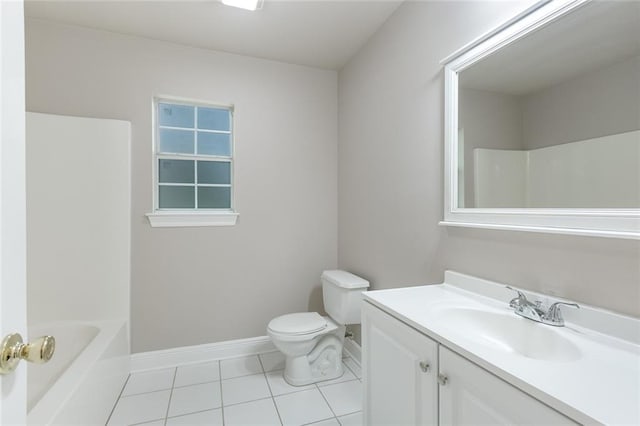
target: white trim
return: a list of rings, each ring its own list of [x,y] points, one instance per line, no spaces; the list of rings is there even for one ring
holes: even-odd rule
[[[158,128],[161,129],[176,130],[196,132],[210,133],[221,134],[231,134],[231,131],[212,130],[208,129],[199,128],[193,127],[194,128],[180,127],[172,126],[158,125]],[[218,108],[221,109],[223,108]],[[225,108],[228,109],[230,108]]]
[[[640,209],[492,209],[458,208],[457,140],[458,136],[458,73],[501,48],[505,47],[579,8],[589,4],[589,0],[554,0],[539,3],[447,57],[444,71],[445,81],[445,157],[444,220],[439,223],[446,226],[474,227],[490,229],[497,229],[633,239],[640,239]]]
[[[163,368],[167,368],[204,362],[228,358],[246,356],[275,351],[276,349],[271,340],[268,336],[257,337],[191,346],[181,347],[163,350],[137,353],[131,355],[131,373]]]
[[[166,159],[185,160],[198,161],[221,162],[232,162],[232,157],[221,156],[189,154],[179,153],[156,153],[157,159]]]
[[[26,243],[25,139],[25,51],[24,4],[22,0],[16,1],[0,1],[0,202],[0,339],[10,333],[21,333],[23,337],[27,338]],[[9,376],[0,376],[0,385],[2,392],[0,399],[0,424],[26,424],[27,390],[26,365],[22,364]]]
[[[438,225],[443,226],[486,229],[515,231],[519,231],[556,234],[573,235],[628,239],[639,239],[638,233],[632,232],[617,232],[617,231],[565,228],[534,226],[525,226],[501,224],[491,224],[484,222],[475,223],[451,221],[440,221]]]
[[[153,213],[146,214],[150,224],[153,227],[196,227],[219,226],[232,226],[236,224],[239,214],[235,212],[212,212],[190,211],[157,211]]]
[[[350,356],[359,366],[361,365],[362,351],[361,347],[354,339],[350,338],[345,338],[343,348],[343,352]]]
[[[505,29],[526,16],[553,0],[540,0],[533,5],[528,7],[510,19],[465,45],[438,62],[442,65],[446,64],[461,56],[477,46]]]

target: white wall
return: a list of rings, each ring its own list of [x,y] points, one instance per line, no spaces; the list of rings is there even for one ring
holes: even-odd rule
[[[26,148],[27,180],[27,266],[28,324],[48,323],[59,320],[94,320],[115,319],[129,321],[130,313],[130,170],[130,123],[124,121],[93,119],[32,113],[27,113]]]
[[[322,307],[319,275],[324,269],[337,267],[337,118],[336,114],[337,76],[335,72],[186,47],[173,44],[33,20],[27,20],[27,107],[33,111],[122,119],[132,122],[132,352],[136,352],[265,335],[268,321],[279,314]],[[151,228],[144,216],[152,208],[151,101],[155,94],[179,96],[235,105],[235,203],[240,214],[237,226],[210,228]]]
[[[443,215],[443,73],[439,60],[524,8],[521,2],[469,2],[405,2],[339,74],[339,266],[371,280],[374,289],[442,282],[444,269],[449,269],[548,293],[634,315],[640,316],[640,241],[488,230],[438,227]]]
[[[44,114],[27,113],[27,307],[29,324],[46,323],[59,320],[101,320],[108,319],[129,320],[130,284],[131,271],[130,256],[131,239],[130,124],[126,121],[93,119]]]
[[[529,205],[535,207],[640,208],[640,130],[536,149],[529,151],[529,164],[528,189]]]
[[[640,130],[624,133],[530,150],[511,151],[507,150],[475,149],[474,156],[475,207],[589,208],[640,208]]]

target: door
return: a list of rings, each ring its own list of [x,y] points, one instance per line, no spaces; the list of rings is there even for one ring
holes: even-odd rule
[[[405,426],[414,425],[437,425],[437,386],[436,375],[438,370],[437,363],[437,343],[403,323],[370,304],[363,301],[362,319],[364,399],[364,425],[373,425]]]
[[[9,334],[18,332],[26,338],[26,247],[25,166],[25,83],[24,60],[24,17],[22,0],[0,1],[0,207],[0,340]],[[12,374],[0,375],[1,396],[0,401],[0,425],[20,425],[26,423],[26,367],[23,362]]]
[[[439,358],[439,364],[441,377],[439,395],[440,405],[439,409],[441,425],[549,425],[576,425],[573,421],[534,398],[495,376],[482,368],[440,345]]]

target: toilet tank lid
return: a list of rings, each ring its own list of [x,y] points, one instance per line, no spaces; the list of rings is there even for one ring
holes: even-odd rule
[[[337,286],[350,289],[365,288],[369,287],[369,282],[362,278],[348,272],[340,270],[328,270],[323,272],[321,278]]]

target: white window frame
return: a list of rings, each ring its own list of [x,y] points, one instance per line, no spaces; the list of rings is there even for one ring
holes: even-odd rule
[[[151,227],[187,227],[210,226],[231,226],[236,224],[239,215],[235,210],[235,181],[234,177],[235,163],[235,147],[234,106],[229,104],[223,104],[199,100],[169,96],[154,96],[152,103],[152,179],[153,187],[152,191],[153,197],[152,213],[146,214]],[[231,138],[231,157],[219,157],[207,155],[203,156],[187,154],[162,154],[157,151],[159,147],[157,109],[160,103],[198,107],[225,109],[229,110],[231,114],[230,130]],[[195,186],[196,208],[159,209],[159,182],[158,159],[166,159],[193,160],[197,168],[197,160],[222,160],[230,162],[230,186],[231,197],[229,209],[197,209],[197,185]],[[197,130],[194,122],[195,142],[197,147]],[[218,185],[199,185],[203,186],[220,186]]]

